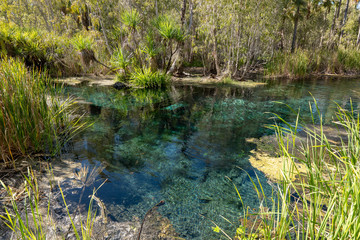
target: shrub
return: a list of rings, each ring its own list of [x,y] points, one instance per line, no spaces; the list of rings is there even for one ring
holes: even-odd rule
[[[281,52],[276,53],[272,60],[267,64],[266,69],[266,75],[283,75],[294,78],[299,77],[303,77],[311,72],[311,59],[310,54],[306,51],[301,50],[297,50],[294,54]]]
[[[72,43],[74,47],[77,51],[81,51],[86,50],[91,51],[94,44],[94,42],[90,37],[84,36],[80,34],[79,34],[72,39]]]
[[[130,11],[126,11],[121,15],[121,19],[122,23],[128,27],[130,29],[135,31],[140,23],[141,21],[141,17],[139,13],[136,9],[131,9]]]
[[[133,73],[132,73],[130,78],[130,82],[136,86],[146,88],[160,88],[164,87],[168,84],[169,80],[169,76],[165,73],[158,71],[153,72],[150,68],[149,68],[143,67],[145,68],[135,68]]]
[[[125,77],[128,75],[128,70],[129,64],[130,66],[132,62],[132,58],[131,55],[124,51],[120,48],[117,48],[113,53],[110,61],[113,67],[115,67],[116,70],[123,70],[123,74],[119,74]],[[122,78],[121,76],[120,78]]]
[[[359,72],[360,70],[360,51],[359,51],[355,49],[347,49],[339,48],[337,52],[337,58],[342,67],[344,72]]]
[[[346,49],[340,48],[335,51],[322,50],[314,52],[304,51],[306,50],[299,50],[293,54],[281,52],[277,52],[271,60],[267,64],[265,73],[270,76],[281,75],[295,78],[300,77],[304,77],[312,73],[326,73],[330,74],[351,73],[360,73],[360,51],[353,49]]]

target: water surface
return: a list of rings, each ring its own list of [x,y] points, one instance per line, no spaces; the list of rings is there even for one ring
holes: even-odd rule
[[[280,102],[286,103],[296,110],[300,109],[305,119],[310,120],[309,103],[312,99],[311,93],[316,100],[326,123],[330,123],[336,109],[336,102],[343,107],[350,107],[350,97],[357,108],[360,85],[360,80],[344,79],[319,79],[317,80],[285,81],[270,81],[267,85],[249,89],[212,86],[203,87],[175,85],[166,90],[116,90],[104,87],[66,87],[66,93],[79,97],[90,103],[81,106],[88,113],[85,118],[96,123],[76,138],[72,150],[76,160],[92,167],[103,163],[106,167],[100,178],[109,180],[98,192],[98,197],[104,201],[113,219],[119,221],[133,220],[135,216],[142,218],[146,211],[161,200],[165,200],[166,204],[158,209],[160,213],[170,219],[180,236],[187,239],[219,239],[220,235],[216,235],[211,229],[213,221],[228,231],[230,235],[234,233],[243,207],[229,178],[237,187],[246,205],[256,209],[260,204],[248,175],[252,177],[258,176],[267,195],[271,197],[272,189],[263,173],[252,168],[248,161],[250,152],[257,146],[246,141],[247,138],[258,138],[264,135],[274,133],[265,126],[274,123],[272,112],[291,122],[296,115]],[[236,224],[231,225],[224,218]],[[314,110],[314,103],[310,103]]]

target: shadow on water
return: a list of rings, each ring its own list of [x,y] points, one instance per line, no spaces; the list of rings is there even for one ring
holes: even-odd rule
[[[351,97],[357,102],[358,94],[353,90],[360,90],[360,82],[356,80],[320,79],[312,81],[303,80],[294,82],[269,81],[267,85],[251,89],[222,87],[202,87],[175,85],[166,90],[116,90],[108,88],[85,87],[66,87],[65,92],[81,98],[90,104],[81,104],[82,111],[88,111],[87,119],[96,123],[75,139],[72,152],[78,160],[86,164],[95,165],[101,163],[105,164],[106,168],[100,177],[110,179],[99,191],[98,195],[105,203],[113,219],[120,221],[132,220],[134,216],[142,217],[148,209],[161,200],[165,200],[166,204],[159,209],[160,213],[170,219],[180,236],[190,239],[212,238],[211,223],[206,219],[211,219],[231,232],[236,228],[242,206],[232,185],[225,177],[229,177],[237,186],[246,205],[255,208],[260,204],[246,171],[253,177],[257,174],[269,197],[272,190],[265,176],[250,165],[248,159],[250,153],[256,146],[246,141],[247,138],[256,138],[273,133],[265,125],[275,123],[270,112],[278,114],[283,118],[290,121],[295,119],[295,115],[285,106],[275,101],[281,101],[296,109],[300,109],[305,119],[310,120],[310,115],[307,111],[312,98],[309,92],[313,94],[326,123],[330,123],[336,107],[335,101],[343,107],[348,105]],[[222,216],[237,224],[232,226],[224,220]]]

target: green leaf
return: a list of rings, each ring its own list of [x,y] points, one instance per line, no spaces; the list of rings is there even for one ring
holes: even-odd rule
[[[219,226],[215,226],[217,227],[212,227],[212,229],[214,232],[219,233],[220,231],[220,230]]]

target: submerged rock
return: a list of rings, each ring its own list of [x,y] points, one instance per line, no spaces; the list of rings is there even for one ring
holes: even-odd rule
[[[117,82],[111,86],[117,90],[120,90],[126,88],[127,88],[129,87],[125,84],[121,82]]]

